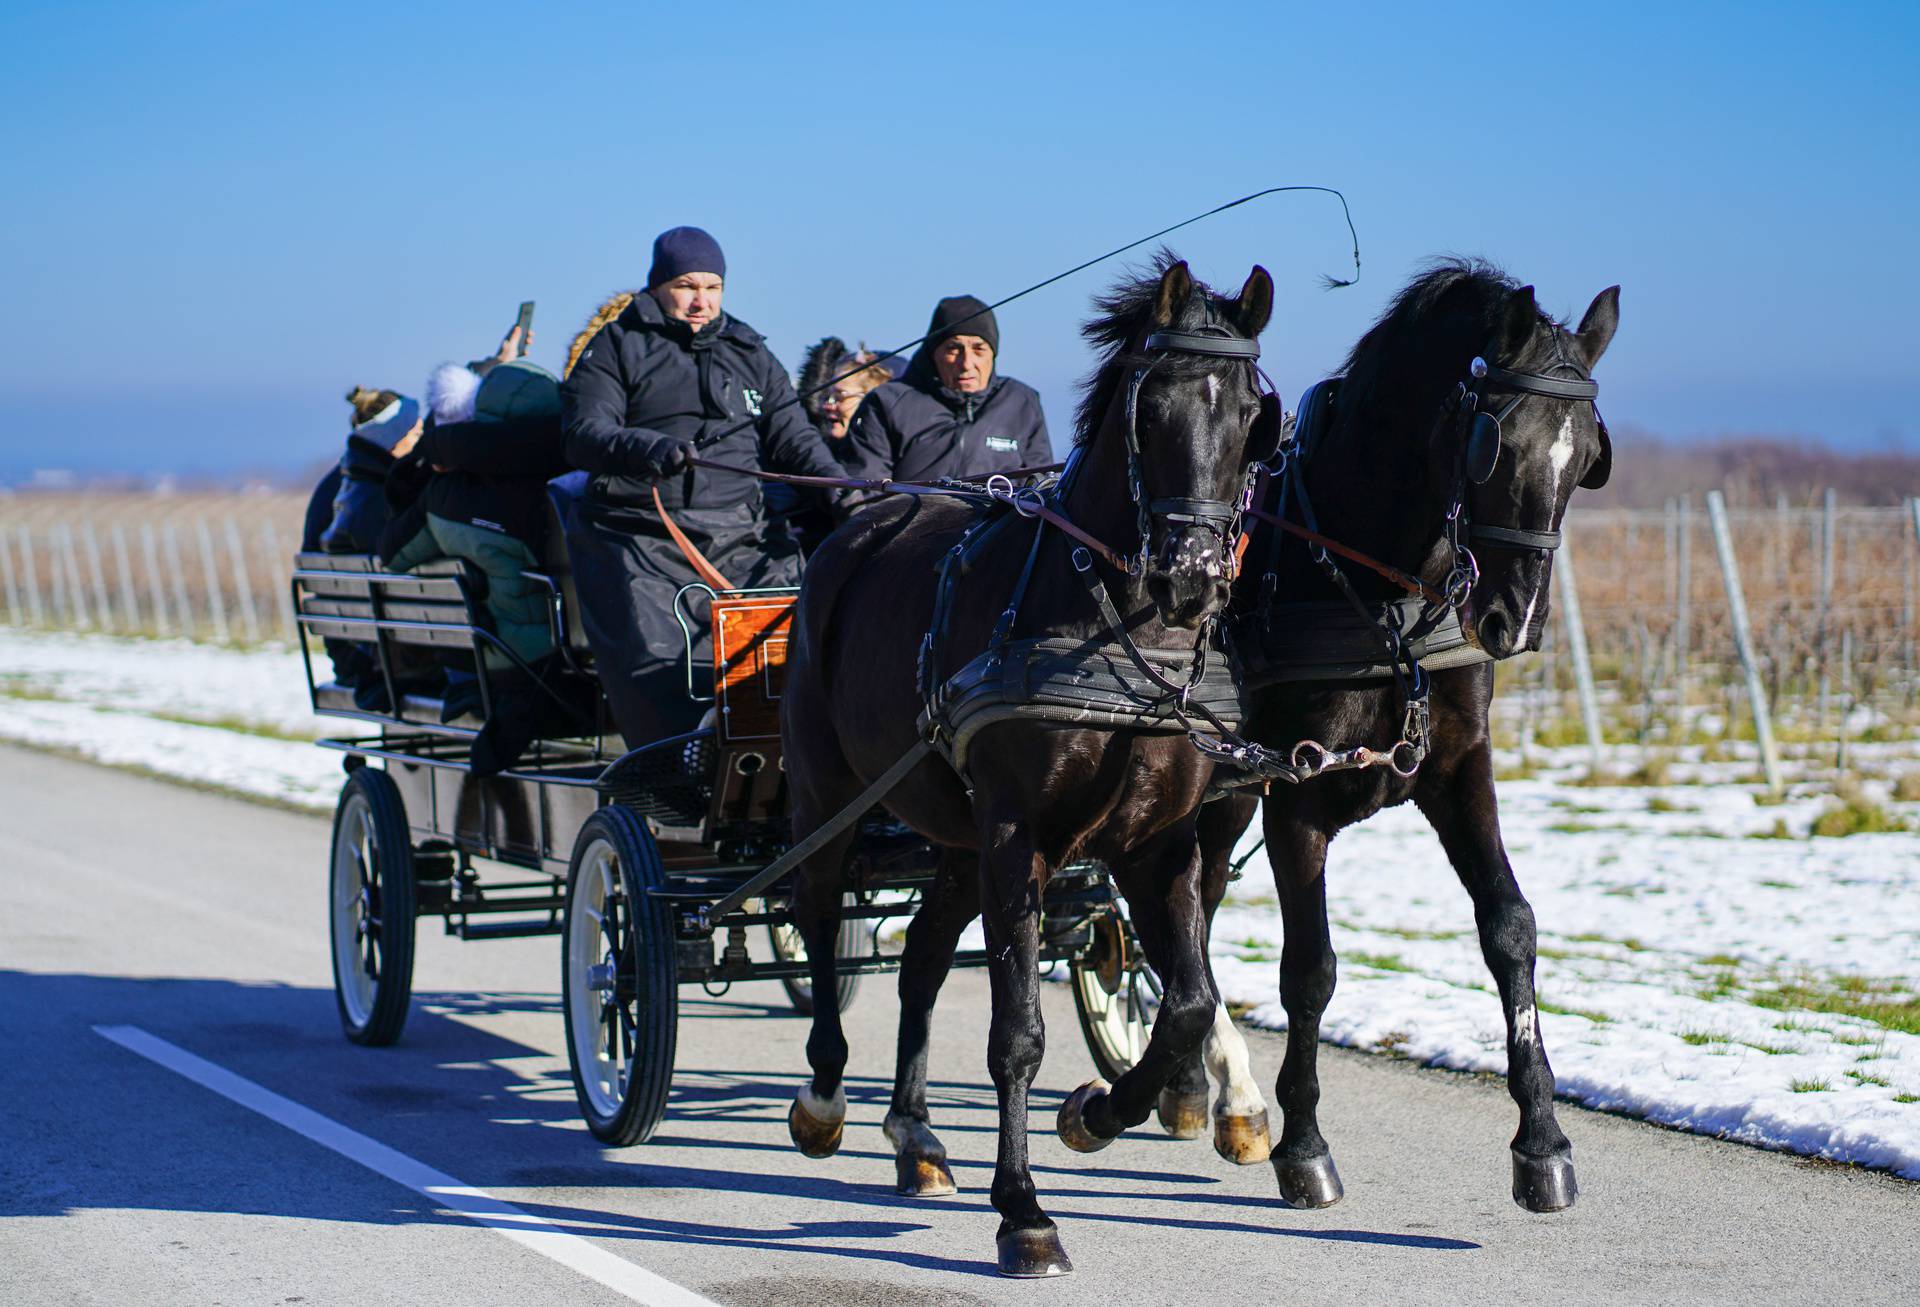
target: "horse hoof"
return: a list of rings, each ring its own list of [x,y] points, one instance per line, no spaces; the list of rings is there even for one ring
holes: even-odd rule
[[[1512,1154],[1513,1198],[1517,1204],[1532,1212],[1543,1213],[1562,1211],[1573,1206],[1579,1194],[1569,1147],[1566,1151],[1553,1153],[1541,1158],[1528,1157],[1515,1150]]]
[[[945,1149],[926,1124],[916,1119],[889,1112],[883,1123],[883,1132],[896,1154],[896,1193],[909,1197],[934,1197],[952,1195],[958,1190],[948,1165]]]
[[[845,1103],[844,1090],[838,1091],[833,1099],[822,1101],[804,1086],[796,1096],[790,1111],[788,1120],[790,1136],[801,1153],[809,1158],[822,1159],[832,1156],[839,1148],[844,1130]],[[832,1111],[837,1105],[838,1113]]]
[[[1058,1136],[1072,1150],[1083,1153],[1097,1152],[1107,1146],[1114,1140],[1096,1136],[1086,1127],[1083,1117],[1085,1107],[1097,1098],[1107,1093],[1110,1087],[1103,1079],[1095,1078],[1072,1093],[1060,1107],[1057,1123]]]
[[[1272,1160],[1283,1200],[1294,1208],[1321,1208],[1333,1205],[1344,1196],[1344,1189],[1330,1154],[1325,1153],[1301,1161],[1274,1156]]]
[[[1214,1145],[1218,1154],[1230,1163],[1242,1166],[1254,1165],[1269,1159],[1272,1152],[1266,1111],[1262,1110],[1251,1115],[1243,1116],[1215,1115],[1214,1120]]]
[[[1050,1225],[1042,1228],[1009,1231],[998,1235],[997,1242],[998,1269],[1001,1275],[1014,1278],[1043,1278],[1070,1274],[1074,1268],[1065,1253],[1055,1228]]]
[[[1166,1133],[1177,1139],[1193,1139],[1201,1137],[1206,1132],[1208,1111],[1207,1095],[1205,1090],[1195,1093],[1183,1093],[1169,1088],[1161,1090],[1157,1106],[1158,1119]]]
[[[931,1156],[902,1154],[896,1157],[896,1191],[900,1196],[920,1198],[949,1196],[957,1193],[957,1186],[944,1156]]]

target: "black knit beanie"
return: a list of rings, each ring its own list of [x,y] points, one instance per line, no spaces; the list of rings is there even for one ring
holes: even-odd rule
[[[983,301],[969,294],[943,298],[934,310],[928,330],[926,345],[929,351],[954,335],[973,335],[985,340],[997,360],[1000,350],[999,330],[994,314]]]
[[[716,240],[707,232],[697,227],[683,226],[667,230],[658,236],[653,245],[653,258],[647,285],[650,290],[687,273],[708,273],[724,278],[726,269],[724,256]]]

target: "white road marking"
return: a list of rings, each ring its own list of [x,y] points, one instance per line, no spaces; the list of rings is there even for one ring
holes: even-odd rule
[[[403,1186],[646,1307],[718,1307],[712,1302],[539,1217],[441,1172],[134,1026],[93,1026],[100,1036]]]

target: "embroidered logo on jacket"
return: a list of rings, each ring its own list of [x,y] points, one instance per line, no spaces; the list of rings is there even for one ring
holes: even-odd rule
[[[762,408],[761,404],[762,394],[754,389],[742,387],[742,391],[746,406],[751,414],[756,418],[762,415]]]
[[[991,451],[1005,453],[1016,452],[1019,447],[1017,441],[1013,438],[1001,436],[988,436],[985,441],[986,448]]]

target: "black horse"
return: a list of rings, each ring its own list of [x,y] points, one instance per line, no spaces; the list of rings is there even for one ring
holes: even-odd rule
[[[1547,614],[1552,551],[1575,487],[1598,488],[1610,473],[1611,449],[1589,379],[1618,326],[1618,286],[1601,292],[1573,331],[1541,314],[1533,291],[1482,262],[1441,261],[1407,286],[1349,354],[1328,417],[1298,467],[1320,535],[1442,590],[1455,580],[1461,626],[1492,659],[1537,647]],[[1209,914],[1225,892],[1230,854],[1258,800],[1284,922],[1280,991],[1288,1017],[1287,1050],[1275,1090],[1285,1125],[1272,1155],[1283,1197],[1296,1206],[1325,1206],[1340,1199],[1343,1189],[1318,1123],[1317,1039],[1336,980],[1323,879],[1327,847],[1340,830],[1411,798],[1430,823],[1472,900],[1484,958],[1498,986],[1507,1024],[1510,1091],[1521,1113],[1512,1147],[1514,1200],[1532,1211],[1562,1210],[1576,1198],[1570,1144],[1554,1118],[1552,1074],[1539,1033],[1534,990],[1536,924],[1501,843],[1488,724],[1494,667],[1481,661],[1431,673],[1425,760],[1408,776],[1387,763],[1272,784],[1264,800],[1240,797],[1208,805],[1198,823]],[[1324,601],[1323,612],[1359,603],[1376,613],[1405,594],[1383,575],[1268,526],[1256,531],[1235,596],[1237,645],[1246,653],[1252,697],[1246,736],[1287,756],[1307,740],[1337,751],[1364,745],[1385,756],[1409,737],[1411,683],[1282,679],[1262,655],[1300,622],[1301,602]],[[1298,523],[1300,499],[1267,505]],[[1175,1083],[1200,1081],[1200,1067],[1191,1059]]]
[[[781,721],[796,840],[825,824],[916,747],[924,694],[915,666],[933,660],[944,678],[999,636],[1056,637],[1095,653],[1114,638],[1097,600],[1104,592],[1140,651],[1192,660],[1198,632],[1224,609],[1229,594],[1231,525],[1262,430],[1278,424],[1256,387],[1252,344],[1271,316],[1272,281],[1256,266],[1236,298],[1219,297],[1191,278],[1186,265],[1163,255],[1154,276],[1116,286],[1084,333],[1104,356],[1080,406],[1075,455],[1058,510],[1107,550],[1136,554],[1137,566],[1118,570],[1057,528],[1020,518],[967,546],[970,561],[937,622],[940,564],[980,519],[951,499],[895,499],[861,513],[826,541],[810,562],[799,599]],[[1105,1093],[1093,1086],[1076,1096],[1081,1148],[1096,1147],[1147,1116],[1167,1078],[1201,1046],[1217,1007],[1208,964],[1194,820],[1215,768],[1181,734],[1014,719],[986,725],[972,738],[961,775],[937,757],[920,761],[883,799],[888,810],[949,853],[910,930],[901,977],[900,1067],[885,1133],[896,1150],[902,1192],[952,1192],[943,1150],[929,1128],[925,1094],[928,1017],[963,927],[984,908],[993,1004],[987,1063],[1000,1100],[999,1152],[990,1198],[1003,1219],[998,1236],[999,1269],[1014,1276],[1049,1275],[1071,1270],[1054,1226],[1038,1204],[1027,1156],[1028,1089],[1045,1047],[1038,991],[1039,908],[1050,876],[1084,858],[1126,868],[1116,879],[1162,970],[1165,1001],[1142,1062]],[[848,1051],[835,1005],[816,1004],[807,1051],[813,1074],[790,1111],[790,1133],[806,1154],[825,1157],[838,1147],[846,1109],[842,1079]],[[793,880],[792,914],[809,950],[814,993],[832,993],[848,834],[805,861]],[[1008,605],[1022,572],[1031,575],[1015,615]],[[938,625],[944,635],[924,652],[921,636]]]

